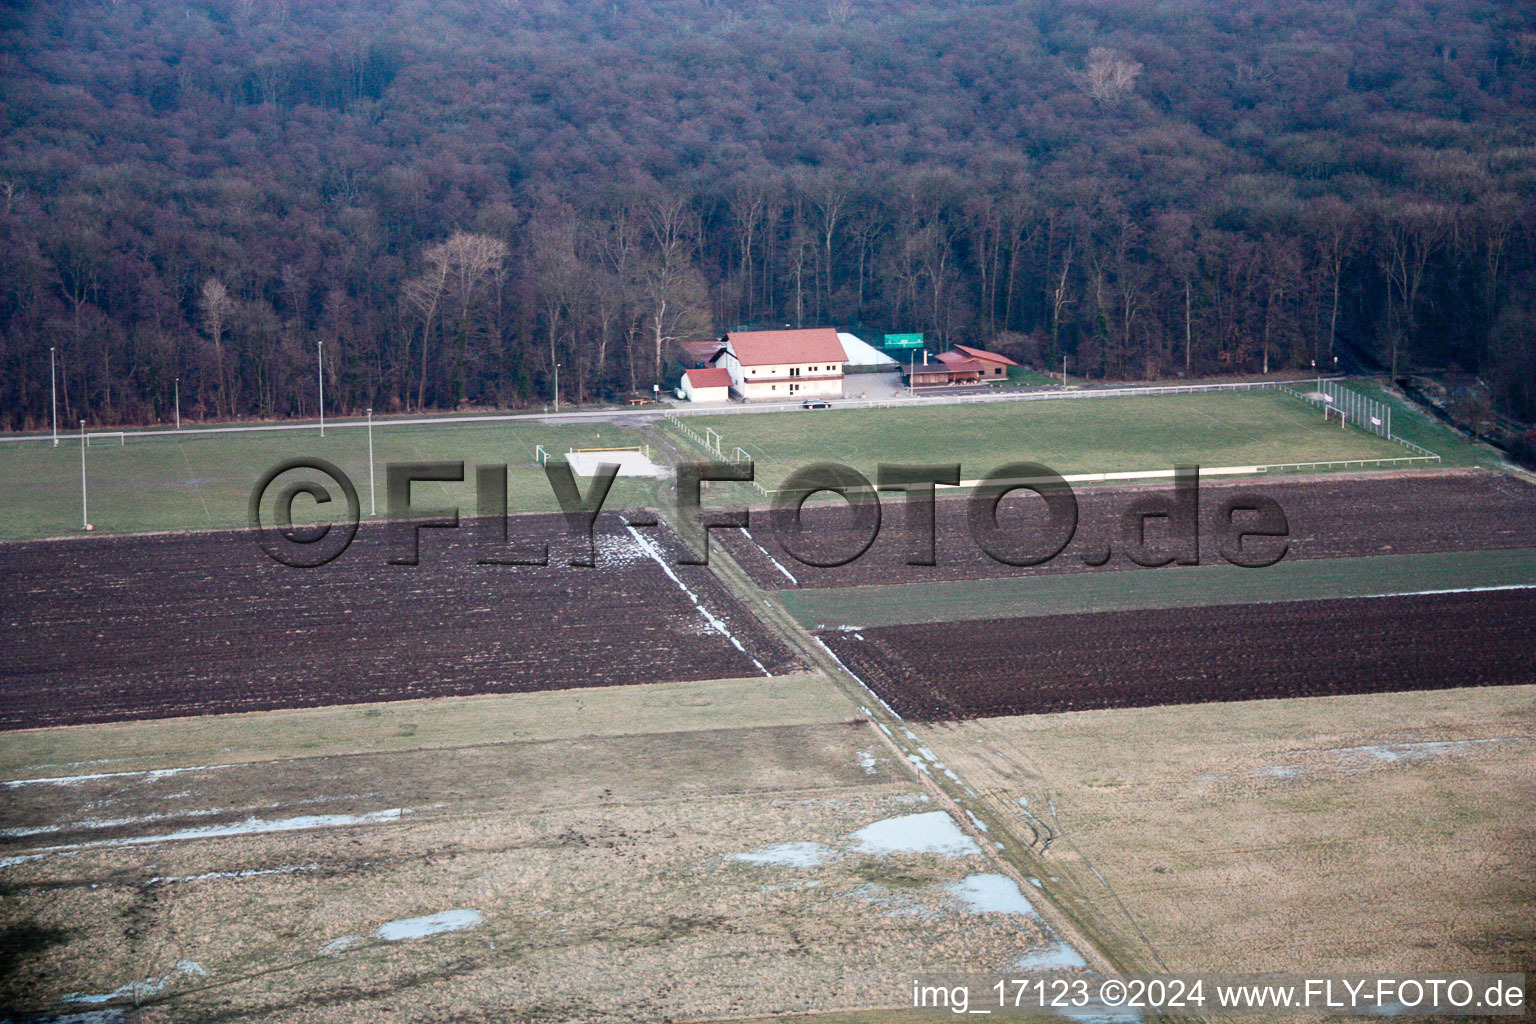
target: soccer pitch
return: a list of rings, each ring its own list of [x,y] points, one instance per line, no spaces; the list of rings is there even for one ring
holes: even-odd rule
[[[685,422],[702,435],[706,427],[719,433],[724,454],[739,446],[757,462],[757,481],[771,490],[799,466],[828,461],[850,465],[873,480],[878,463],[961,464],[961,479],[978,479],[1003,464],[1018,461],[1039,462],[1064,475],[1170,469],[1180,463],[1211,467],[1387,459],[1414,455],[1408,449],[1352,427],[1342,428],[1293,396],[1271,391],[985,403],[912,409],[861,409],[689,417]]]
[[[327,460],[349,475],[357,491],[364,519],[370,515],[368,432],[362,425],[350,421],[328,425],[323,439],[317,429],[224,433],[188,429],[174,435],[116,438],[96,437],[84,452],[89,518],[97,533],[134,533],[247,526],[250,494],[261,475],[285,459],[301,457]],[[574,448],[635,446],[644,443],[635,431],[600,422],[553,426],[542,423],[402,424],[375,421],[373,435],[378,516],[387,512],[385,467],[390,462],[461,461],[466,463],[463,483],[420,483],[413,486],[413,503],[424,505],[458,505],[461,517],[475,515],[475,464],[507,464],[509,512],[554,512],[559,508],[535,453],[538,445],[557,457]],[[82,529],[80,440],[78,434],[61,436],[57,449],[48,438],[0,443],[0,539],[78,535]],[[620,478],[604,506],[608,508],[654,504],[653,483],[646,479]],[[313,503],[304,497],[294,503],[295,520],[300,522]]]

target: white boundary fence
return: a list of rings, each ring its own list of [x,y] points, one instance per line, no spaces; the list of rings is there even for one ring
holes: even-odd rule
[[[1282,387],[1283,391],[1323,411],[1325,418],[1331,413],[1339,414],[1342,423],[1352,425],[1366,432],[1400,445],[1417,454],[1395,460],[1369,460],[1373,462],[1382,461],[1441,461],[1440,455],[1396,435],[1392,431],[1390,405],[1344,387],[1338,379],[1316,378],[1313,391],[1304,393],[1289,386]]]
[[[705,450],[706,454],[720,455],[733,465],[752,461],[750,454],[739,446],[735,446],[729,456],[723,456],[722,435],[708,427],[702,435],[676,416],[665,416],[664,422],[675,428],[684,436]],[[755,479],[750,482],[753,488],[766,497],[776,492],[763,486]]]
[[[949,394],[906,396],[883,399],[831,399],[834,410],[919,407],[1025,401],[1050,401],[1252,391],[1282,389],[1294,385],[1313,385],[1318,378],[1297,380],[1117,387],[1087,387],[1040,391],[1022,391],[1004,390],[970,394]],[[800,410],[801,402],[733,403],[696,408],[675,407],[664,414],[668,419],[692,416],[710,416]]]
[[[886,399],[836,399],[834,409],[906,408],[1011,401],[1047,401],[1265,390],[1312,385],[1318,378],[1295,380],[1122,387],[1113,388],[1079,387],[1049,391],[1025,391],[1005,390],[974,394],[905,396]],[[800,410],[800,402],[776,403],[728,403],[722,406],[583,410],[554,414],[538,412],[427,416],[372,420],[376,429],[526,421],[558,421],[575,422],[634,418],[675,420],[682,417]],[[182,428],[144,428],[121,431],[126,438],[194,438],[236,433],[318,431],[315,421]],[[52,440],[48,432],[0,437],[0,444]],[[364,419],[333,419],[325,425],[331,429],[365,428],[368,424]]]

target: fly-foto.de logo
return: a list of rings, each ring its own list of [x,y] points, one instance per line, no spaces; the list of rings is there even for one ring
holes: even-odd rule
[[[874,482],[852,467],[826,461],[799,468],[783,481],[765,514],[779,548],[803,565],[826,569],[847,565],[864,555],[880,535],[888,504],[898,505],[907,566],[936,566],[936,500],[939,488],[961,486],[961,464],[879,464]],[[258,479],[249,503],[249,518],[259,546],[278,563],[299,568],[317,568],[339,557],[354,540],[362,515],[356,487],[344,471],[322,458],[295,458],[279,463]],[[1080,516],[1075,492],[1063,476],[1039,463],[1017,462],[999,467],[969,488],[964,517],[970,539],[989,559],[1013,567],[1039,566],[1061,556],[1076,536]],[[1117,520],[1114,539],[1080,556],[1086,566],[1104,566],[1116,550],[1140,567],[1199,564],[1201,517],[1199,466],[1175,466],[1171,491],[1133,494]],[[461,508],[418,504],[414,483],[464,483],[465,462],[392,462],[385,467],[389,565],[419,565],[421,529],[460,529]],[[704,506],[703,484],[754,481],[755,464],[696,461],[677,465],[674,526],[689,552],[678,564],[708,565],[710,531],[751,528],[753,512],[745,506]],[[1246,492],[1226,495],[1207,524],[1222,560],[1246,568],[1267,567],[1286,557],[1291,527],[1280,503],[1265,495]],[[471,526],[477,564],[546,567],[551,562],[548,543],[508,543],[507,465],[481,463],[473,468],[476,496]],[[593,567],[593,530],[621,466],[602,462],[583,490],[568,462],[551,460],[542,468],[577,548],[568,565]],[[839,495],[850,519],[838,531],[819,530],[806,515],[806,503],[818,495]],[[1005,497],[1022,490],[1042,500],[1045,520],[1022,528],[999,514]],[[294,508],[301,497],[324,509],[338,508],[332,521],[295,525]],[[629,514],[629,527],[656,527],[660,522],[653,513]],[[330,485],[298,474],[302,471],[327,477]],[[262,514],[270,500],[271,522]]]

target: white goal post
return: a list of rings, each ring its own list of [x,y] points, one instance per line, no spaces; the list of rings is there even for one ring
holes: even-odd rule
[[[95,432],[86,434],[86,447],[115,446],[124,446],[126,442],[126,432]]]

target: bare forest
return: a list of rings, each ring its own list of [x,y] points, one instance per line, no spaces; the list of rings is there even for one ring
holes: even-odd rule
[[[1536,415],[1536,12],[1519,4],[1484,2],[1010,0],[925,4],[877,0],[795,0],[769,5],[723,0],[385,0],[87,0],[5,5],[0,31],[0,426],[23,429],[48,423],[50,348],[58,362],[63,422],[164,423],[177,387],[188,418],[313,416],[318,352],[335,412],[534,406],[550,400],[556,363],[566,401],[594,401],[676,380],[675,341],[744,325],[833,324],[864,332],[925,331],[936,344],[975,343],[1079,377],[1121,379],[1356,366],[1461,370],[1483,376],[1504,413]]]

